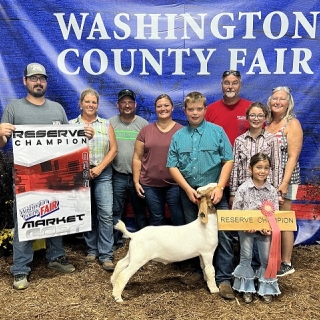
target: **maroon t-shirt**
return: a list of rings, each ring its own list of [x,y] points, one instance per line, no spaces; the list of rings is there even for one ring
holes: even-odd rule
[[[171,175],[167,167],[166,167],[168,151],[172,137],[177,131],[183,127],[181,124],[176,123],[171,130],[167,132],[161,132],[154,122],[142,128],[137,136],[137,140],[144,143],[144,153],[142,159],[140,182],[143,185],[159,187],[165,187],[169,185],[176,184]]]

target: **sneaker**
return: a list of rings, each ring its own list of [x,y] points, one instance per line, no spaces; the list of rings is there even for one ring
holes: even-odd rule
[[[280,277],[291,274],[295,272],[295,270],[292,265],[290,265],[284,262],[281,262],[280,269],[277,273],[277,277]]]
[[[61,256],[54,260],[49,262],[48,264],[48,268],[64,273],[70,273],[74,271],[75,271],[75,267],[70,263],[69,262],[65,256]]]
[[[28,288],[29,282],[28,284],[27,275],[25,274],[16,274],[18,275],[14,275],[14,280],[13,285],[14,289],[19,290],[23,290],[27,288]]]
[[[102,264],[102,268],[107,271],[113,271],[115,267],[114,266],[113,262],[110,260],[106,261],[105,260]]]
[[[248,304],[249,302],[250,304],[253,300],[253,294],[249,292],[244,292],[242,298],[243,296],[243,301]]]
[[[228,283],[221,283],[219,286],[219,292],[220,296],[226,299],[235,299],[235,296],[232,288],[230,284]]]
[[[91,263],[95,262],[96,258],[94,255],[90,255],[90,254],[85,257],[85,262],[87,263]]]
[[[264,295],[263,297],[262,295],[262,299],[265,303],[269,303],[272,302],[273,298],[272,295]]]

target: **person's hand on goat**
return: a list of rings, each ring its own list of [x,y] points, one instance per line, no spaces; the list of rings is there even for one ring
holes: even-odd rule
[[[212,191],[211,197],[212,201],[212,202],[214,205],[220,202],[223,196],[223,190],[221,188],[217,187]]]
[[[196,190],[190,187],[186,192],[187,195],[190,201],[196,204],[198,204],[199,200],[198,198],[198,194]]]

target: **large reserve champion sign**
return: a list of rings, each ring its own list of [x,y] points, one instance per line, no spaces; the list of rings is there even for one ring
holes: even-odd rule
[[[87,139],[81,126],[65,125],[54,126],[45,125],[27,126],[18,125],[12,136],[12,141],[14,156],[14,172],[16,199],[18,230],[20,241],[44,238],[81,232],[91,230],[91,220],[89,174],[89,152],[87,144]]]
[[[315,0],[252,0],[228,0],[170,1],[114,0],[104,1],[98,0],[32,1],[2,0],[0,6],[1,45],[0,68],[0,114],[11,99],[24,97],[26,93],[22,80],[24,66],[31,62],[38,62],[46,66],[49,77],[47,97],[62,104],[70,120],[79,114],[79,93],[88,86],[96,89],[100,95],[99,115],[106,118],[117,114],[116,101],[118,92],[127,87],[137,93],[137,113],[151,122],[155,120],[154,101],[159,94],[168,93],[175,103],[174,119],[185,125],[186,120],[182,107],[184,97],[191,91],[199,91],[206,94],[208,104],[221,98],[221,76],[224,70],[235,69],[241,71],[243,84],[241,95],[248,100],[266,102],[274,87],[282,85],[290,86],[295,102],[295,112],[302,125],[304,133],[303,149],[300,158],[302,182],[292,209],[296,214],[298,228],[295,234],[295,244],[310,244],[320,240],[320,110],[319,106],[320,58],[320,2]]]

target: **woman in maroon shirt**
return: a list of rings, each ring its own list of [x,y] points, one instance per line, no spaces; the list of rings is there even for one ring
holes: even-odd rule
[[[183,126],[172,119],[173,105],[172,99],[166,94],[162,94],[155,99],[155,109],[158,120],[142,128],[138,135],[136,140],[133,158],[133,179],[137,193],[141,198],[145,198],[148,207],[150,219],[150,225],[161,225],[165,224],[165,209],[167,203],[171,216],[173,225],[181,225],[185,224],[184,217],[180,201],[179,188],[171,176],[166,165],[168,151],[172,136]]]

